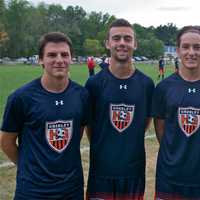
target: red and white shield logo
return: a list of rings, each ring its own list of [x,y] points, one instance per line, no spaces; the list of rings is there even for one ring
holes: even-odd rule
[[[72,137],[72,133],[73,121],[71,120],[69,121],[60,121],[46,122],[46,137],[47,141],[51,148],[57,152],[61,153],[61,152],[65,150],[69,143]]]
[[[110,107],[110,118],[111,122],[114,127],[118,132],[122,132],[123,131],[129,127],[133,119],[134,112],[135,106],[135,105],[117,104],[111,104]]]
[[[188,138],[189,137],[197,131],[200,125],[200,109],[195,108],[191,107],[188,107],[184,108],[182,107],[178,109],[178,117],[179,125],[181,129],[185,134]]]

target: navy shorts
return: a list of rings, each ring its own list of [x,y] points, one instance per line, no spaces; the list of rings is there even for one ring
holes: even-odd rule
[[[99,199],[104,200],[143,200],[144,196],[145,182],[145,178],[136,179],[130,178],[100,178],[90,177],[88,181],[88,185],[86,197],[87,200],[95,200]]]
[[[183,186],[170,183],[164,180],[162,180],[156,179],[156,185],[155,200],[200,200],[200,187],[188,186]]]
[[[62,194],[52,194],[51,191],[47,192],[46,194],[42,196],[37,196],[33,191],[33,195],[29,195],[29,196],[15,192],[15,195],[14,200],[84,200],[84,192],[82,187],[78,187],[73,189],[75,190],[68,193]]]

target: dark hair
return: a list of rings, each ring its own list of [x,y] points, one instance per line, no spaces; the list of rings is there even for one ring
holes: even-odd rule
[[[110,29],[114,27],[128,27],[133,28],[131,24],[126,20],[121,18],[122,19],[117,19],[113,21],[110,25],[108,29],[107,36],[107,40],[109,37]]]
[[[69,46],[71,55],[73,55],[73,52],[72,43],[69,37],[64,34],[65,33],[57,32],[50,32],[46,34],[41,37],[39,43],[39,59],[42,59],[44,55],[44,49],[47,44],[47,43],[51,42],[56,43],[64,42],[68,44]]]
[[[200,26],[185,26],[181,29],[180,29],[177,35],[176,41],[177,45],[177,47],[180,47],[181,40],[181,36],[186,33],[190,33],[188,32],[193,33],[195,33],[200,34]]]

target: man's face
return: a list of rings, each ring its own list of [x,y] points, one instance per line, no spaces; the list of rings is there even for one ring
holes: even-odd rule
[[[200,68],[200,34],[192,32],[188,32],[188,33],[183,34],[180,39],[180,45],[177,49],[177,53],[181,61],[182,65],[182,67],[184,67],[188,69],[191,69]]]
[[[113,27],[110,29],[108,41],[107,39],[106,44],[106,48],[110,50],[111,56],[113,58],[117,61],[120,62],[126,62],[131,60],[132,58],[134,48],[136,48],[136,42],[134,37],[134,33],[131,27]]]
[[[40,59],[40,64],[42,64],[44,68],[44,72],[47,76],[57,78],[65,78],[67,75],[68,70],[69,72],[69,66],[71,62],[71,56],[70,49],[68,44],[64,42],[55,43],[51,42],[47,43],[44,49],[43,57],[44,58]]]

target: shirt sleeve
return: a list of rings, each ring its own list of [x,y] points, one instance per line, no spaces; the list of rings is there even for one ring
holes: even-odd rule
[[[163,84],[158,84],[155,89],[154,92],[152,102],[152,115],[153,117],[158,118],[165,119],[166,107],[165,90],[165,88]]]
[[[8,97],[7,102],[4,113],[3,118],[1,129],[2,131],[9,132],[18,132],[18,133],[22,130],[23,126],[24,113],[23,110],[23,103],[19,96],[17,96],[14,94],[13,94]]]
[[[96,89],[95,82],[92,78],[94,77],[90,77],[87,81],[85,85],[86,90],[87,89],[89,97],[88,96],[89,101],[88,99],[89,103],[89,109],[88,109],[90,113],[89,114],[89,125],[92,126],[92,124],[95,118],[95,101],[96,103],[95,91]]]
[[[146,89],[147,98],[147,102],[146,100],[147,106],[146,104],[147,108],[147,117],[151,117],[152,115],[152,110],[151,112],[152,106],[151,108],[152,103],[152,99],[155,86],[154,85],[153,81],[150,79],[148,83],[147,90]]]
[[[84,87],[84,90],[82,94],[83,109],[82,120],[81,125],[84,126],[89,124],[91,119],[91,108],[90,97],[88,92]]]

